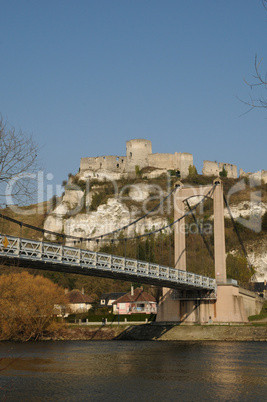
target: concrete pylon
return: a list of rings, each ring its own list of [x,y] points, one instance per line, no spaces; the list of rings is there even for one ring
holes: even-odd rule
[[[247,315],[256,314],[260,311],[261,305],[256,294],[240,289],[238,285],[233,283],[227,283],[226,268],[225,237],[224,215],[223,192],[223,184],[221,178],[214,179],[213,185],[197,187],[185,187],[179,182],[174,197],[174,221],[179,220],[174,225],[175,263],[175,268],[183,270],[186,270],[186,247],[185,238],[186,226],[183,219],[178,220],[185,214],[184,202],[190,198],[196,196],[205,196],[215,187],[209,196],[213,199],[214,225],[214,246],[215,268],[215,275],[217,283],[217,296],[216,300],[212,299],[192,300],[192,298],[174,298],[172,289],[164,288],[163,295],[158,307],[157,322],[166,322],[203,323],[213,322],[215,323],[226,322],[248,322]]]
[[[186,270],[186,244],[185,233],[184,228],[185,228],[183,220],[174,224],[174,267],[181,270]],[[183,216],[185,212],[183,194],[182,190],[184,185],[178,181],[176,190],[174,196],[174,221],[179,220]]]
[[[183,270],[186,270],[186,247],[185,234],[186,228],[184,220],[178,220],[185,214],[184,201],[193,197],[204,196],[215,186],[214,192],[209,196],[213,198],[214,218],[214,234],[215,256],[215,275],[217,282],[226,283],[225,235],[224,220],[223,191],[223,185],[221,179],[218,178],[214,180],[213,185],[197,187],[186,187],[181,184],[183,183],[178,183],[177,189],[174,196],[174,219],[179,221],[174,225],[175,263],[175,268]]]
[[[215,276],[217,283],[227,283],[226,268],[226,263],[225,240],[225,230],[224,219],[223,188],[223,184],[221,179],[217,179],[213,181],[216,186],[213,195],[214,221],[214,246],[215,268]]]

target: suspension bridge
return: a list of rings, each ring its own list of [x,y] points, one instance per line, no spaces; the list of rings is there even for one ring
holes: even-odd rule
[[[225,253],[225,240],[223,206],[223,189],[221,180],[217,178],[212,185],[195,188],[190,188],[179,185],[149,212],[125,226],[100,236],[86,238],[56,233],[32,226],[0,214],[1,219],[8,220],[18,225],[27,227],[45,235],[55,235],[81,244],[94,241],[99,245],[100,242],[124,242],[152,236],[173,227],[174,236],[175,256],[174,267],[162,265],[147,261],[95,251],[80,247],[72,247],[56,243],[0,234],[0,263],[7,265],[17,265],[22,267],[61,272],[103,277],[147,284],[163,287],[163,296],[159,305],[158,314],[159,321],[176,321],[187,320],[193,322],[205,322],[212,317],[214,321],[246,321],[246,313],[237,286],[227,283]],[[214,219],[214,244],[215,278],[209,277],[186,271],[186,258],[185,235],[181,229],[181,225],[186,216],[194,216],[194,211],[208,198],[213,199]],[[175,213],[173,222],[159,229],[141,235],[123,238],[116,235],[145,218],[150,214],[172,194],[174,199],[174,209]],[[201,200],[191,208],[188,201],[193,196],[200,196]],[[184,208],[186,202],[188,209],[186,213]],[[214,304],[211,312],[210,303]]]
[[[147,262],[104,253],[91,251],[84,249],[66,246],[16,237],[0,235],[0,261],[13,265],[19,264],[21,266],[28,268],[34,268],[61,272],[104,277],[114,279],[118,279],[177,289],[192,289],[210,291],[214,292],[216,289],[216,281],[214,279],[182,270]]]

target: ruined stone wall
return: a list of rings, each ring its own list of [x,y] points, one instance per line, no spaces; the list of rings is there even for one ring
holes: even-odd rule
[[[193,158],[192,154],[186,153],[177,153],[173,154],[167,153],[160,153],[152,154],[152,146],[151,141],[143,139],[134,139],[126,142],[126,156],[105,156],[81,158],[80,167],[80,172],[82,175],[86,172],[98,172],[103,171],[122,174],[123,173],[135,173],[135,169],[137,165],[141,169],[145,167],[150,166],[160,169],[171,170],[179,170],[182,178],[188,176],[188,169],[190,165],[193,165]]]
[[[237,166],[232,164],[226,163],[219,163],[205,160],[203,163],[203,167],[202,174],[205,176],[219,176],[219,174],[223,169],[224,168],[227,172],[227,177],[230,178],[237,178],[238,176],[237,170]]]
[[[181,178],[184,178],[188,176],[189,171],[189,167],[190,165],[193,166],[193,155],[189,153],[175,153],[175,157],[177,158],[177,164],[179,167]]]
[[[224,168],[227,172],[227,177],[230,178],[237,178],[238,176],[237,170],[237,166],[235,165],[230,164],[226,163],[219,163],[219,171],[220,173],[223,169]]]
[[[218,164],[217,162],[213,162],[205,160],[204,159],[203,165],[202,174],[206,176],[218,176],[219,174],[219,169]]]
[[[150,154],[148,157],[148,166],[155,167],[162,169],[176,169],[176,163],[174,155],[169,153],[157,153],[153,154]]]
[[[86,170],[92,171],[105,170],[113,172],[119,172],[121,173],[125,171],[126,165],[126,157],[116,156],[103,156],[99,157],[95,157],[81,158],[80,167],[80,171],[82,172]]]
[[[151,166],[163,169],[167,169],[176,170],[180,172],[181,178],[187,177],[188,175],[189,170],[188,170],[190,165],[193,165],[193,155],[188,153],[179,153],[175,152],[175,154],[166,153],[164,154],[158,153],[150,155],[149,156],[149,166]]]

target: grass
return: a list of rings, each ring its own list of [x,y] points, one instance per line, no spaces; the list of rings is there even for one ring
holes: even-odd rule
[[[6,208],[0,211],[2,214],[9,217],[22,222],[39,228],[43,228],[49,204],[48,202],[45,202],[41,204],[36,204],[25,207],[20,207],[21,214],[16,213],[10,208]],[[22,227],[12,222],[0,218],[0,232],[9,235],[35,239],[42,239],[42,233],[22,226]],[[32,214],[27,214],[27,211],[34,210],[35,207],[36,213]]]
[[[261,314],[255,315],[251,315],[253,316],[248,317],[249,321],[256,321],[264,319],[267,319],[267,299],[264,304],[260,313]]]

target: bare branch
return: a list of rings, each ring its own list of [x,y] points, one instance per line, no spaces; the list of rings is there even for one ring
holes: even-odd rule
[[[256,89],[258,90],[256,97],[255,96],[253,100],[251,96],[249,101],[245,101],[241,100],[245,105],[249,106],[249,110],[243,114],[249,113],[248,112],[255,108],[263,108],[267,109],[267,74],[266,72],[264,76],[260,71],[262,60],[262,58],[258,63],[257,57],[257,53],[255,56],[254,65],[255,75],[253,76],[254,80],[255,81],[251,83],[244,79],[245,84],[249,86],[252,91],[254,90],[254,94]],[[267,0],[261,0],[265,11],[267,11]]]
[[[0,114],[0,205],[6,204],[5,196],[8,185],[9,187],[10,196],[18,203],[20,203],[24,200],[29,200],[29,198],[33,193],[33,181],[30,182],[29,178],[31,174],[36,172],[38,167],[38,146],[33,140],[31,136],[25,135],[21,130],[16,132],[14,128],[8,126],[6,122],[4,122],[2,117]]]
[[[254,66],[255,71],[255,75],[253,77],[255,81],[253,82],[248,82],[245,78],[244,80],[245,84],[249,86],[252,91],[256,88],[258,89],[260,86],[261,90],[259,94],[259,91],[253,99],[250,95],[250,100],[246,101],[239,99],[240,100],[246,105],[250,107],[250,108],[245,114],[249,111],[255,108],[267,108],[267,75],[266,73],[264,77],[260,71],[262,60],[262,58],[258,63],[257,56],[258,55],[255,55]],[[266,0],[266,4],[267,4],[267,0]]]

